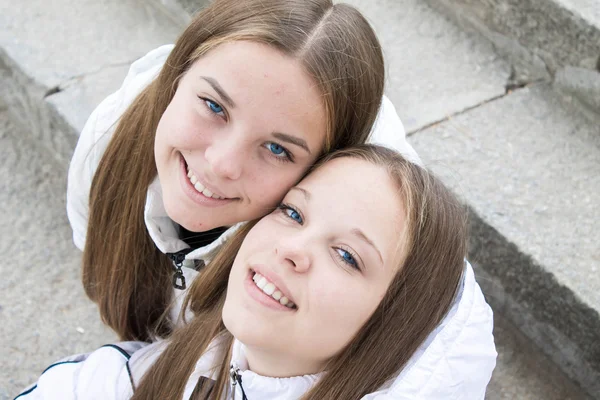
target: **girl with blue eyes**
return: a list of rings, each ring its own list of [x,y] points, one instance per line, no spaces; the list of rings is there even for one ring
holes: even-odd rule
[[[329,0],[215,0],[195,17],[174,46],[164,46],[152,51],[132,65],[122,87],[102,102],[92,114],[82,132],[69,169],[67,208],[75,245],[83,251],[83,282],[87,295],[98,304],[102,319],[124,340],[153,340],[155,335],[168,336],[180,311],[182,297],[199,270],[209,263],[243,222],[261,217],[275,208],[289,189],[300,180],[319,158],[334,150],[374,140],[400,151],[415,161],[419,158],[405,140],[403,127],[392,105],[383,95],[384,64],[380,45],[370,25],[356,9],[344,4],[334,4]],[[166,310],[172,314],[170,320],[158,319]],[[338,32],[355,32],[349,37]]]
[[[267,216],[243,225],[193,283],[184,301],[194,315],[167,340],[148,343],[128,342],[104,347],[88,355],[76,356],[48,368],[35,386],[17,399],[71,398],[136,399],[362,399],[401,400],[483,399],[495,357],[492,335],[472,325],[489,311],[465,261],[467,237],[465,211],[457,199],[430,173],[384,147],[364,146],[335,152],[286,194],[279,206]],[[466,353],[479,355],[468,363],[463,362]]]

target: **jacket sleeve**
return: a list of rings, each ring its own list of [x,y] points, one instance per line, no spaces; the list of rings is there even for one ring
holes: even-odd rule
[[[122,86],[114,93],[109,96],[94,110],[84,126],[77,144],[69,167],[67,189],[67,215],[73,231],[73,240],[76,247],[83,251],[86,237],[88,218],[88,208],[91,183],[97,167],[108,145],[120,117],[143,89],[149,85],[158,74],[174,45],[165,45],[153,50],[132,64]]]
[[[116,123],[117,116],[116,105],[120,96],[119,90],[107,98],[95,109],[87,121],[81,133],[69,167],[67,187],[67,214],[73,233],[73,240],[76,247],[83,251],[87,228],[89,195],[92,180],[98,165],[112,134],[111,128],[103,132],[101,125],[109,119]]]
[[[14,400],[39,400],[58,399],[62,400],[79,399],[103,399],[107,400],[129,398],[133,395],[132,381],[129,366],[129,361],[133,353],[149,345],[142,342],[125,342],[104,346],[91,353],[71,356],[49,366],[42,374],[36,383],[17,396]]]
[[[368,143],[381,145],[401,153],[405,158],[421,166],[422,162],[418,155],[411,145],[407,142],[404,128],[393,104],[386,96],[383,96],[381,106],[375,122],[371,131]]]

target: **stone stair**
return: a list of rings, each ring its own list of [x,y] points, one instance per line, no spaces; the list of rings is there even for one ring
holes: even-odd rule
[[[565,0],[564,14],[556,14],[555,0],[485,1],[485,5],[500,3],[500,8],[473,12],[473,1],[349,0],[368,16],[383,43],[388,71],[386,92],[398,110],[411,141],[426,163],[462,196],[471,213],[472,228],[471,259],[486,297],[497,314],[495,332],[500,356],[486,399],[573,399],[600,398],[600,247],[595,222],[600,220],[600,118],[596,115],[594,55],[599,57],[595,0]],[[44,366],[66,354],[93,349],[114,337],[100,326],[96,311],[83,294],[79,280],[79,252],[70,244],[69,229],[64,213],[65,171],[79,131],[94,107],[120,85],[130,63],[158,45],[172,43],[202,0],[53,0],[31,0],[19,7],[7,0],[0,0],[0,134],[5,184],[5,205],[0,222],[5,259],[0,268],[10,278],[0,285],[0,314],[5,322],[0,331],[7,344],[0,351],[9,364],[0,375],[0,399],[7,398],[39,375]],[[531,4],[550,4],[536,15],[536,22],[546,28],[548,21],[569,21],[570,43],[540,48],[532,33],[522,43],[516,27],[495,34],[512,21],[513,7],[522,7],[523,14]],[[498,10],[505,10],[506,22],[491,23]],[[578,35],[587,45],[574,48]],[[580,55],[580,59],[569,58],[569,48]],[[15,247],[12,230],[20,232]]]

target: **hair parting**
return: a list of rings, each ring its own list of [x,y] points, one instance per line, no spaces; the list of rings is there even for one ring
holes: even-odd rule
[[[144,218],[145,201],[148,187],[157,176],[154,154],[154,138],[159,121],[174,95],[179,80],[196,60],[221,44],[237,40],[248,40],[268,45],[299,61],[321,91],[328,123],[323,153],[365,142],[376,117],[383,96],[384,66],[381,48],[374,32],[364,17],[353,7],[341,4],[333,5],[330,0],[216,0],[196,15],[180,37],[157,78],[141,92],[121,117],[93,178],[90,194],[88,229],[83,259],[83,284],[88,296],[97,303],[103,320],[124,340],[152,340],[152,331],[166,337],[172,330],[172,322],[160,317],[166,313],[172,297],[171,279],[172,265],[168,258],[157,249],[146,229]]]

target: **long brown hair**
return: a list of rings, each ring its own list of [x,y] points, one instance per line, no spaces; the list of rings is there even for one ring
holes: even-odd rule
[[[406,217],[405,233],[398,243],[403,255],[402,264],[377,309],[346,347],[328,362],[323,377],[302,399],[356,399],[375,391],[401,371],[418,348],[441,321],[451,307],[461,280],[467,248],[466,211],[457,199],[433,176],[423,168],[409,162],[394,152],[382,147],[366,145],[333,153],[325,161],[342,157],[358,158],[385,168],[397,186]],[[205,390],[197,394],[196,399],[218,399],[228,388],[228,368],[233,337],[224,327],[221,318],[229,273],[235,257],[244,237],[253,225],[247,224],[203,273],[202,279],[196,279],[187,295],[186,303],[196,315],[189,324],[175,331],[166,349],[145,375],[135,393],[133,399],[181,398],[186,383],[197,361],[206,351],[210,343],[218,336],[220,352],[215,367],[218,371],[216,384],[210,396]]]
[[[90,193],[90,209],[86,242],[83,260],[83,282],[87,295],[98,304],[102,318],[124,340],[150,340],[152,331],[164,336],[170,333],[172,322],[159,318],[166,310],[172,294],[170,279],[172,267],[167,257],[158,250],[147,232],[143,216],[147,189],[157,174],[153,150],[156,128],[161,117],[174,95],[178,80],[196,59],[222,43],[235,40],[248,40],[267,44],[298,60],[313,79],[322,93],[328,124],[324,152],[365,142],[380,106],[384,83],[384,64],[380,45],[370,25],[356,9],[344,4],[333,5],[331,0],[214,0],[210,6],[198,14],[180,37],[158,76],[135,100],[122,116],[95,173]]]

